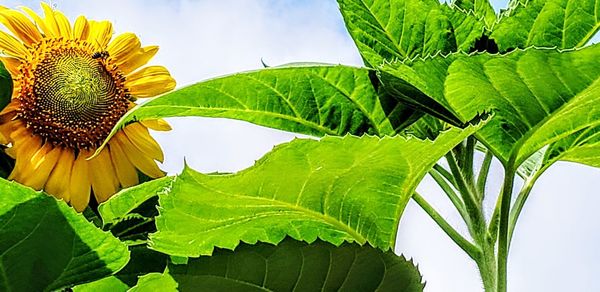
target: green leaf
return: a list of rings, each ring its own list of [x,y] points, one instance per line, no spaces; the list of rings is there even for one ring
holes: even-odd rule
[[[423,291],[424,285],[420,274],[412,262],[389,251],[385,252],[368,246],[360,246],[356,244],[345,243],[338,247],[321,241],[310,244],[292,240],[288,238],[277,246],[261,243],[254,245],[242,244],[233,251],[220,249],[216,250],[213,256],[193,259],[186,265],[169,265],[168,273],[162,277],[174,279],[181,291],[315,291],[385,291],[408,292]],[[167,279],[168,283],[172,286],[171,281]]]
[[[395,134],[394,128],[387,118],[388,114],[394,113],[397,103],[392,100],[379,100],[387,96],[379,96],[371,80],[374,72],[366,69],[343,66],[319,66],[301,67],[272,68],[222,77],[205,81],[171,92],[140,105],[126,114],[114,128],[107,141],[124,125],[130,121],[171,117],[196,116],[238,119],[268,127],[316,136],[354,134],[359,135],[365,133],[382,136]],[[386,109],[382,107],[381,102],[386,103]]]
[[[454,52],[460,50],[468,52],[475,42],[484,32],[484,23],[475,16],[456,9],[452,9],[445,4],[441,4],[438,0],[400,0],[396,1],[382,0],[338,0],[339,5],[347,27],[359,50],[367,66],[376,67],[385,61],[402,60],[415,57]]]
[[[173,181],[174,177],[165,177],[154,180],[122,190],[107,201],[99,205],[98,210],[101,216],[104,225],[114,224],[126,217],[148,200],[169,188]]]
[[[596,167],[600,167],[600,156],[597,154],[600,153],[600,127],[596,126],[597,127],[591,127],[581,130],[576,133],[553,143],[548,149],[544,158],[544,164],[550,164],[556,161],[560,160],[580,163]]]
[[[174,292],[178,291],[178,284],[166,271],[163,273],[151,273],[143,276],[139,278],[138,284],[127,291],[129,292],[140,292],[151,291]],[[197,291],[196,287],[192,287],[191,291]],[[187,291],[186,289],[182,291]]]
[[[435,142],[409,139],[400,136],[380,138],[369,136],[324,137],[320,141],[296,139],[292,142],[278,146],[249,169],[230,175],[205,175],[186,168],[174,182],[170,191],[160,196],[160,215],[156,219],[157,233],[151,235],[150,245],[154,249],[171,255],[194,257],[211,254],[214,247],[233,249],[241,241],[252,243],[260,241],[276,244],[288,235],[296,239],[311,242],[319,238],[338,245],[344,241],[369,242],[376,247],[387,249],[393,246],[400,217],[417,184],[438,159],[479,128],[474,126],[464,130],[452,129],[440,135]]]
[[[478,19],[482,19],[485,23],[487,28],[491,29],[497,20],[497,16],[489,0],[454,0],[451,5],[464,10],[469,13],[473,13]]]
[[[441,104],[454,111],[461,120],[467,120],[482,111],[494,109],[494,117],[477,135],[480,140],[497,155],[503,163],[518,166],[530,156],[545,146],[565,138],[582,130],[595,128],[598,124],[600,108],[598,98],[600,91],[600,46],[595,45],[582,49],[563,52],[552,49],[535,49],[519,50],[506,55],[480,54],[476,55],[453,54],[446,57],[439,57],[407,63],[398,63],[384,66],[382,75],[384,87],[395,83],[385,81],[398,78],[415,86],[433,102]],[[586,143],[583,138],[584,144],[573,144],[572,147],[581,147]]]
[[[0,64],[0,110],[5,108],[10,102],[11,100],[13,88],[12,79],[10,75],[1,61]]]
[[[106,277],[120,270],[129,261],[129,253],[125,245],[108,233],[98,229],[65,203],[54,198],[15,183],[0,179],[0,193],[2,197],[0,204],[0,291],[38,291],[57,290]]]
[[[511,8],[503,14],[499,22],[493,29],[491,36],[497,43],[501,51],[518,48],[526,48],[531,46],[546,47],[555,47],[563,49],[577,48],[582,47],[593,37],[600,27],[600,0],[513,0],[510,4]]]
[[[149,249],[144,245],[130,246],[131,255],[131,259],[127,265],[116,274],[113,276],[102,279],[101,280],[76,286],[72,289],[76,292],[84,292],[88,291],[92,292],[97,291],[126,291],[131,287],[135,286],[138,281],[138,277],[154,272],[162,272],[166,268],[168,260],[168,256]]]
[[[115,276],[111,276],[97,281],[76,286],[72,288],[72,292],[91,292],[108,291],[115,292],[126,291],[131,287],[125,283]]]

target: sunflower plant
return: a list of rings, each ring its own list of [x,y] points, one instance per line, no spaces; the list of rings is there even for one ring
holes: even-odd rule
[[[600,105],[600,47],[589,43],[600,26],[596,2],[589,0],[513,0],[498,15],[487,0],[457,0],[445,5],[435,0],[338,0],[340,11],[364,61],[365,67],[306,63],[285,65],[220,77],[175,90],[175,82],[165,67],[144,65],[158,52],[158,46],[143,47],[134,33],[114,36],[111,23],[78,17],[72,24],[62,13],[42,3],[43,13],[0,7],[0,21],[6,29],[0,32],[0,97],[5,108],[0,112],[1,175],[0,191],[0,291],[64,290],[151,291],[195,290],[232,291],[423,291],[423,280],[414,263],[393,252],[400,219],[407,202],[413,199],[477,265],[485,291],[507,291],[507,261],[512,237],[521,212],[538,178],[559,159],[600,167]],[[230,118],[318,138],[302,139],[279,145],[248,169],[232,174],[203,174],[186,167],[179,175],[167,176],[157,167],[164,155],[148,130],[171,130],[164,118],[182,116]],[[439,185],[469,228],[467,235],[459,232],[415,189],[427,174]],[[496,192],[488,187],[491,162],[498,161],[504,169],[502,190]],[[492,213],[485,213],[485,198],[496,200]],[[135,100],[156,96],[137,107]]]

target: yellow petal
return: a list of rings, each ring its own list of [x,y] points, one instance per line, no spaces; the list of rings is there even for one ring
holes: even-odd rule
[[[89,160],[91,184],[92,184],[92,189],[98,203],[102,203],[117,192],[117,188],[119,183],[115,175],[115,171],[112,165],[111,156],[109,148],[107,147],[102,150],[98,156],[90,160]]]
[[[90,31],[88,41],[100,51],[104,51],[106,48],[109,42],[112,37],[113,31],[112,23],[105,21],[90,21],[89,23],[90,27]]]
[[[70,22],[69,21],[66,17],[65,15],[58,11],[54,11],[54,14],[55,20],[58,26],[59,32],[64,38],[68,39],[72,39],[73,37],[71,26]]]
[[[24,184],[38,190],[42,189],[46,183],[51,172],[57,164],[58,159],[62,153],[62,147],[53,147],[51,144],[47,143],[31,158],[31,167],[29,170],[29,174],[24,178],[23,183]]]
[[[78,156],[74,163],[72,168],[69,186],[69,193],[70,203],[78,212],[82,212],[87,206],[89,202],[90,198],[90,192],[91,186],[90,182],[88,161],[85,159],[91,155],[91,153],[87,151],[81,151]]]
[[[21,6],[20,8],[24,11],[34,20],[37,25],[47,37],[57,37],[54,34],[46,24],[46,22],[35,12],[29,8],[27,7]]]
[[[42,2],[41,5],[44,12],[45,17],[44,22],[45,22],[47,27],[50,31],[53,36],[55,37],[59,37],[63,36],[61,33],[59,25],[56,20],[54,10],[46,3]]]
[[[148,129],[139,123],[138,122],[127,125],[123,130],[130,142],[137,148],[145,155],[153,159],[163,162],[164,160],[164,156],[160,147],[156,141],[150,136]]]
[[[84,41],[88,39],[89,33],[89,24],[87,20],[84,16],[79,16],[76,20],[74,26],[73,34],[73,38],[76,39],[82,40]]]
[[[154,120],[147,120],[141,121],[142,125],[146,126],[146,127],[156,131],[169,131],[173,129],[171,127],[165,120],[161,119],[158,119]]]
[[[22,181],[22,177],[29,168],[30,162],[31,157],[40,149],[42,142],[38,137],[34,136],[30,136],[27,133],[21,137],[15,136],[18,130],[12,133],[11,136],[14,142],[14,146],[16,154],[15,166],[9,178],[9,179],[13,179],[18,181]]]
[[[26,16],[19,12],[7,9],[0,11],[0,22],[6,26],[13,34],[19,38],[28,45],[39,42],[42,38],[40,33],[35,24],[30,21]]]
[[[169,91],[175,88],[176,84],[175,80],[170,75],[167,69],[162,66],[150,66],[141,69],[129,75],[125,82],[125,86],[129,89],[132,96],[137,97],[152,97]]]
[[[124,74],[128,74],[134,71],[144,65],[152,58],[155,56],[159,49],[159,46],[148,46],[140,49],[121,60],[115,60],[118,67]]]
[[[130,54],[136,53],[140,49],[141,45],[140,41],[135,34],[131,33],[125,33],[116,37],[108,46],[107,50],[112,57],[116,60],[120,60],[128,58]]]
[[[73,166],[75,158],[74,152],[68,149],[63,149],[62,154],[59,159],[55,167],[50,175],[46,184],[44,188],[46,192],[66,201],[64,202],[69,202],[70,198],[69,195],[69,185],[71,173]]]
[[[117,177],[122,187],[125,188],[138,184],[138,177],[136,169],[126,156],[123,150],[118,143],[113,143],[109,142],[108,146],[110,149],[111,157],[113,165],[116,171]]]
[[[16,57],[22,60],[26,59],[29,53],[23,44],[18,40],[4,31],[0,31],[0,51],[14,57]]]
[[[156,178],[164,176],[164,172],[161,171],[154,160],[142,154],[139,149],[132,144],[124,133],[118,132],[113,138],[114,142],[119,144],[119,145],[125,152],[131,163],[138,169],[145,174],[152,178]]]

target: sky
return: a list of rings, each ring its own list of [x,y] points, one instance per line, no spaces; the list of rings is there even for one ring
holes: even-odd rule
[[[309,61],[362,66],[362,61],[354,44],[345,29],[335,0],[203,0],[189,1],[167,0],[80,0],[60,1],[56,0],[51,2],[72,20],[82,14],[97,20],[107,19],[113,22],[117,33],[132,31],[139,35],[144,45],[158,45],[162,48],[152,63],[166,66],[177,81],[179,88],[203,80],[236,72],[262,68],[261,59],[270,66],[301,61]],[[525,207],[516,230],[509,259],[509,291],[600,291],[600,282],[596,278],[600,272],[600,220],[598,188],[600,170],[585,166],[568,163],[558,163],[540,178]],[[295,135],[238,121],[202,118],[168,119],[174,128],[171,132],[154,134],[167,153],[163,168],[171,173],[179,173],[185,160],[192,168],[204,172],[233,172],[249,167],[275,145],[291,140]],[[417,205],[410,202],[400,223],[396,251],[414,259],[427,281],[426,292],[459,292],[482,291],[478,273],[474,264],[429,218]],[[467,232],[451,205],[431,181],[427,179],[419,186],[419,190],[460,232]],[[39,10],[39,1],[9,1],[2,1],[2,5],[10,7],[25,5]],[[496,179],[488,186],[491,192],[499,190],[502,171],[497,163],[493,169]],[[506,5],[505,1],[494,1],[496,9]],[[494,203],[490,203],[486,210],[491,211]]]

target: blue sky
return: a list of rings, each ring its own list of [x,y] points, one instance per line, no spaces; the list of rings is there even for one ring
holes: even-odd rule
[[[108,19],[114,21],[117,32],[131,31],[140,35],[143,43],[161,45],[161,50],[153,63],[167,66],[181,86],[205,79],[235,72],[261,68],[260,58],[273,65],[299,61],[316,61],[360,66],[362,62],[354,45],[344,28],[335,0],[207,0],[185,1],[111,0],[61,1],[55,0],[56,7],[65,12],[71,20],[82,13],[93,19]],[[530,197],[516,231],[509,261],[509,291],[600,291],[600,283],[596,278],[600,270],[600,214],[597,210],[600,200],[597,192],[600,170],[568,163],[559,163],[549,170],[540,180]],[[294,135],[241,122],[220,119],[183,118],[170,120],[174,127],[172,132],[155,135],[166,151],[165,169],[175,174],[182,168],[184,158],[194,168],[204,172],[240,170],[251,165],[275,145],[292,139]],[[415,259],[428,283],[427,291],[454,292],[482,291],[475,266],[416,205],[410,203],[401,222],[397,251]],[[460,225],[460,217],[452,211],[451,205],[431,182],[425,181],[419,188],[420,192],[442,211],[449,221],[466,233],[466,228]],[[26,5],[38,9],[39,1],[20,1],[8,0],[1,5],[12,7]],[[490,190],[498,190],[501,176],[501,169],[496,165],[495,173],[498,179],[490,186]],[[497,8],[505,6],[505,1],[493,1]]]

